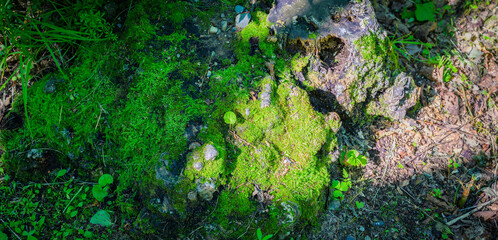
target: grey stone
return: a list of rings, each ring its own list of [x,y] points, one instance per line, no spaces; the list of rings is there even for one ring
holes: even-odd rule
[[[251,19],[251,15],[248,13],[237,14],[235,21],[237,30],[238,29],[242,29],[246,27],[249,23]]]
[[[221,29],[222,31],[226,31],[228,26],[228,22],[226,21],[222,21],[221,24]]]
[[[261,94],[260,99],[261,97],[261,102],[260,107],[263,108],[268,107],[271,103],[271,94],[272,88],[271,90],[271,85],[269,82],[267,85],[266,83]]]
[[[54,78],[50,78],[46,83],[44,87],[44,93],[50,94],[54,92],[55,92],[56,88],[56,83]]]
[[[214,34],[218,33],[219,29],[217,27],[211,26],[210,27],[209,32],[210,34]]]
[[[381,115],[390,118],[394,120],[400,120],[404,118],[408,109],[414,106],[417,102],[419,94],[420,89],[416,87],[416,86],[412,77],[403,72],[395,77],[393,86],[389,88],[379,97],[377,101],[369,103],[367,109],[367,113],[374,115]]]
[[[275,24],[276,31],[282,40],[280,44],[282,49],[297,52],[303,57],[309,56],[308,64],[304,68],[303,74],[296,74],[299,80],[309,86],[332,94],[331,98],[345,109],[347,114],[351,114],[355,105],[367,101],[367,95],[376,100],[378,95],[390,86],[389,79],[392,73],[390,68],[392,64],[384,57],[363,56],[362,53],[371,52],[372,44],[360,44],[362,37],[367,37],[373,35],[380,41],[385,40],[386,34],[381,28],[375,17],[375,12],[369,0],[359,1],[323,1],[293,0],[282,0],[276,2],[266,20]],[[292,21],[297,18],[303,21]],[[319,54],[315,54],[318,48]]]
[[[213,197],[214,192],[216,191],[216,187],[215,183],[211,182],[212,181],[208,181],[206,182],[197,184],[197,191],[198,193],[200,198],[207,201],[211,201]]]
[[[238,14],[242,13],[243,11],[244,13],[245,8],[244,7],[240,5],[236,5],[235,8],[235,12]]]
[[[188,146],[189,150],[193,150],[201,146],[201,144],[197,142],[192,142],[189,146],[189,148]]]
[[[209,161],[213,160],[217,157],[219,153],[218,152],[214,146],[210,144],[209,144],[205,147],[204,154],[204,158]]]
[[[339,200],[335,199],[331,201],[328,207],[328,210],[330,210],[334,211],[339,209],[341,205],[341,202]]]
[[[202,163],[200,162],[196,162],[193,164],[193,168],[198,171],[201,171],[203,167]]]
[[[197,191],[193,190],[191,191],[187,194],[187,198],[191,201],[197,201]]]

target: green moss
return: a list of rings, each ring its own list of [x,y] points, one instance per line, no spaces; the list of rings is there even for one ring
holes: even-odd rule
[[[291,61],[291,67],[293,71],[297,72],[301,72],[303,69],[303,68],[307,66],[309,62],[310,56],[303,57],[298,53],[294,55]]]

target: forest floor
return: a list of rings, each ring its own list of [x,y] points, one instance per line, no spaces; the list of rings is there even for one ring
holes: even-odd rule
[[[498,35],[489,29],[497,23],[498,10],[496,1],[478,1],[468,5],[459,0],[433,1],[442,17],[422,24],[416,22],[414,14],[415,4],[409,1],[386,1],[375,2],[376,18],[390,36],[413,36],[421,42],[433,44],[443,57],[439,64],[430,64],[422,56],[422,49],[412,44],[404,50],[414,58],[401,58],[402,64],[421,89],[420,101],[403,121],[394,121],[378,118],[371,123],[358,125],[353,122],[342,121],[344,132],[337,139],[342,148],[362,150],[369,159],[365,168],[350,172],[354,186],[342,201],[328,200],[326,209],[319,219],[319,227],[296,235],[310,239],[495,239],[498,235],[498,68],[496,39]],[[235,37],[230,34],[202,34],[194,21],[182,24],[190,32],[197,33],[200,40],[196,45],[198,58],[206,61],[199,65],[211,67],[200,75],[207,75],[224,67],[222,59],[234,60],[232,42]],[[20,116],[12,115],[6,120],[12,101],[22,91],[18,84],[10,84],[0,94],[0,114],[2,129],[15,129]],[[453,14],[442,14],[445,5],[459,6]],[[342,175],[339,166],[329,170],[335,175]],[[190,82],[201,88],[204,81]],[[40,72],[45,71],[44,63],[39,63]],[[222,22],[221,18],[211,18],[212,22]],[[20,64],[12,59],[7,63]],[[0,182],[6,179],[1,175]],[[10,69],[17,68],[13,64]]]

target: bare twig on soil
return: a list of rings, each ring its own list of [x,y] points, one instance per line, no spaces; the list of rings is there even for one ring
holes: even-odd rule
[[[496,197],[489,201],[481,204],[477,205],[475,209],[469,212],[462,215],[461,216],[454,219],[453,220],[446,223],[449,227],[450,226],[455,223],[462,219],[463,219],[474,213],[478,211],[484,207],[488,205],[497,201],[498,201],[498,197]]]

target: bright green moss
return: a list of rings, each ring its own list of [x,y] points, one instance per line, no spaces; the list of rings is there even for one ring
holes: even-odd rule
[[[291,66],[292,70],[296,72],[300,72],[304,70],[302,69],[307,66],[309,62],[309,60],[311,56],[302,57],[298,52],[297,54],[295,54],[291,60]]]

